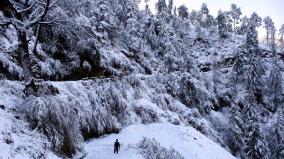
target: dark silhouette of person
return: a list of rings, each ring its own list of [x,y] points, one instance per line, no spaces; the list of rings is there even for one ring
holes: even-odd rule
[[[118,155],[118,151],[120,150],[120,142],[119,144],[118,139],[116,139],[116,141],[114,145],[114,153],[117,153]]]

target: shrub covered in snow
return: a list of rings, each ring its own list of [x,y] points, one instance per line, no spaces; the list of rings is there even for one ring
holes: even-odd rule
[[[172,148],[168,149],[164,147],[158,142],[153,138],[154,139],[147,138],[143,138],[143,139],[138,145],[139,150],[140,148],[140,152],[144,157],[146,159],[184,159],[181,154],[174,149]]]

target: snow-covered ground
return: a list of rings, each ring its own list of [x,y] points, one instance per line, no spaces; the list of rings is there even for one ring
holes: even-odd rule
[[[149,138],[153,138],[166,148],[173,148],[179,152],[185,159],[236,159],[231,154],[214,142],[208,138],[191,127],[187,127],[178,125],[174,125],[165,123],[156,123],[158,124],[142,125],[132,125],[124,129],[118,134],[114,134],[102,137],[91,141],[85,145],[86,155],[85,159],[111,159],[115,158],[120,159],[142,159],[143,157],[139,152],[139,148],[137,148],[137,144],[145,137]],[[121,146],[121,150],[117,156],[113,152],[113,144],[116,139],[119,139]]]

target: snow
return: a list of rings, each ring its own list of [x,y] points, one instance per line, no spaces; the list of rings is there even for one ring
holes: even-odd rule
[[[44,157],[47,159],[57,159],[57,157],[51,152],[50,147],[50,143],[44,135],[35,130],[31,130],[29,124],[17,110],[17,106],[21,105],[23,101],[23,89],[24,89],[23,85],[19,82],[4,80],[0,80],[0,105],[4,106],[0,110],[0,159],[27,159]]]
[[[168,124],[169,123],[155,123],[157,124],[143,125],[132,125],[124,129],[118,134],[113,134],[96,139],[89,142],[85,145],[86,155],[86,159],[109,159],[113,158],[122,159],[131,158],[140,159],[144,158],[139,154],[139,150],[137,147],[137,143],[143,139],[143,137],[153,138],[159,142],[163,146],[167,148],[173,148],[179,152],[185,159],[236,159],[232,155],[216,143],[211,140],[193,128],[184,126]],[[121,150],[118,155],[113,153],[113,144],[116,139],[120,140],[121,146]]]

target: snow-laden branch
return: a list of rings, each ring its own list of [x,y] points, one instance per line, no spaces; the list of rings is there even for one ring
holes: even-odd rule
[[[3,53],[11,53],[17,51],[18,47],[15,47],[15,48],[8,50],[4,50],[0,49],[0,52]]]
[[[44,3],[44,10],[38,17],[31,21],[29,21],[26,25],[26,27],[29,27],[34,25],[40,21],[44,20],[43,19],[46,15],[49,9],[50,1],[51,0],[46,0],[46,3]]]
[[[43,24],[48,24],[46,25],[51,24],[52,24],[60,22],[66,22],[66,19],[63,17],[57,17],[49,21],[42,21],[38,23]]]
[[[18,10],[15,8],[17,12],[18,13],[22,13],[28,11],[34,7],[37,2],[38,1],[34,1],[33,4],[26,8],[21,10]]]

